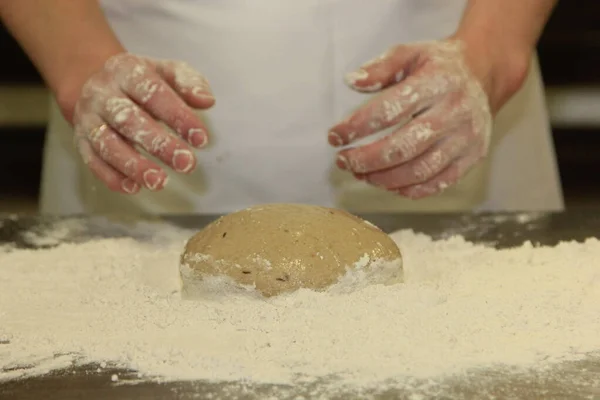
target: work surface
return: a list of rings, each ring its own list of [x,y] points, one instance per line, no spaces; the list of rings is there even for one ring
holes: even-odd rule
[[[39,377],[0,383],[0,399],[72,399],[76,398],[99,399],[130,399],[253,398],[281,398],[281,388],[274,386],[256,386],[233,383],[220,384],[204,382],[158,383],[125,383],[136,379],[136,371],[120,371],[108,368],[99,370],[97,365],[85,367]],[[600,236],[600,212],[571,211],[566,213],[554,214],[402,215],[362,215],[388,232],[404,229],[411,229],[439,238],[460,235],[471,241],[501,248],[519,245],[528,240],[536,244],[552,245],[564,240],[580,240]],[[475,371],[467,378],[449,379],[443,383],[444,398],[479,398],[493,395],[499,398],[523,398],[600,399],[600,388],[597,384],[600,373],[600,358],[591,358],[587,360],[560,364],[554,371],[509,372],[504,369]],[[0,216],[0,243],[29,248],[53,246],[59,242],[31,241],[31,232],[43,231],[62,219],[10,216]],[[97,237],[112,237],[135,236],[144,241],[144,232],[130,229],[137,221],[113,219],[77,217],[86,229],[72,233],[64,232],[59,241],[81,242]],[[181,216],[154,221],[158,223],[168,223],[187,228],[201,228],[217,217]],[[292,398],[310,398],[311,387],[299,387]],[[378,393],[377,398],[405,398],[410,394],[399,392]],[[111,382],[111,376],[118,373],[119,383]],[[349,398],[341,393],[338,398]]]

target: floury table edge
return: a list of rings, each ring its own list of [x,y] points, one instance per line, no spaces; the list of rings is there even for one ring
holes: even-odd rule
[[[297,387],[235,383],[187,382],[160,383],[150,382],[137,382],[136,372],[109,366],[98,371],[98,365],[88,365],[21,380],[0,383],[0,399],[108,399],[188,399],[201,398],[224,399],[262,399],[271,397],[281,399],[315,398],[319,390],[320,383]],[[548,245],[567,240],[580,241],[600,235],[600,212],[576,210],[560,213],[425,214],[365,214],[359,215],[389,232],[407,228],[439,238],[460,235],[471,241],[501,247],[511,247],[527,241]],[[536,371],[513,371],[505,369],[478,370],[461,377],[452,377],[438,381],[412,382],[416,389],[387,391],[368,394],[377,399],[396,399],[422,395],[422,398],[508,398],[523,399],[544,398],[577,399],[600,399],[600,355],[589,359],[557,365],[554,370]],[[63,241],[79,242],[101,237],[134,237],[143,240],[155,234],[156,230],[146,228],[148,223],[160,228],[163,223],[188,229],[197,230],[216,219],[219,215],[134,218],[77,216],[65,217],[0,215],[0,243],[24,248],[51,247]],[[38,238],[57,229],[65,235],[54,235],[58,240],[40,245],[40,241],[31,239],[31,234]],[[345,399],[363,397],[351,392],[335,394],[331,399]],[[431,397],[429,390],[433,385],[439,395]],[[120,382],[112,382],[112,374],[118,374]],[[66,231],[72,226],[76,228],[70,236]],[[75,221],[62,226],[63,222]]]
[[[430,235],[437,240],[455,235],[463,236],[466,240],[478,243],[484,243],[500,248],[516,246],[528,241],[543,245],[554,245],[561,241],[575,240],[582,241],[588,238],[600,236],[600,210],[578,209],[557,213],[450,213],[428,214],[396,214],[378,213],[358,215],[375,224],[388,233],[404,229],[409,229]],[[68,217],[40,216],[27,216],[0,214],[0,244],[10,245],[24,248],[50,247],[61,242],[79,242],[101,237],[133,237],[142,240],[149,237],[164,224],[197,231],[216,219],[221,215],[183,215],[130,217],[114,216],[87,216],[79,215]],[[32,234],[42,239],[45,234],[54,235],[55,241],[49,241],[31,240]],[[151,226],[155,228],[146,230],[139,226]],[[61,235],[55,235],[57,229],[62,230]],[[74,228],[69,233],[70,226]]]

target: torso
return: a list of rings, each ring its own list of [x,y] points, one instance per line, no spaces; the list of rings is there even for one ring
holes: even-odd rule
[[[327,129],[346,115],[367,97],[349,90],[342,81],[343,75],[397,43],[441,38],[450,34],[457,26],[465,0],[382,0],[375,2],[352,0],[257,1],[229,0],[214,2],[203,0],[104,0],[103,4],[111,24],[130,52],[161,58],[182,59],[193,65],[208,77],[217,99],[215,108],[203,114],[212,132],[212,146],[198,152],[199,170],[190,176],[171,175],[168,189],[160,193],[145,193],[131,198],[115,194],[105,189],[80,164],[72,147],[69,129],[55,111],[47,144],[45,180],[42,202],[45,212],[120,212],[124,210],[155,213],[203,213],[228,212],[255,204],[271,202],[296,202],[340,207],[356,211],[402,211],[441,210],[562,208],[562,202],[537,69],[533,71],[524,95],[511,102],[499,119],[500,130],[489,161],[468,176],[461,184],[436,198],[413,202],[367,186],[334,167],[334,150],[327,145]],[[530,166],[530,172],[511,177],[502,171],[515,162],[506,162],[512,155]],[[534,182],[539,186],[538,195],[524,195]],[[66,177],[57,188],[56,175]],[[518,156],[524,142],[528,153]],[[502,120],[512,121],[512,126],[502,127]]]

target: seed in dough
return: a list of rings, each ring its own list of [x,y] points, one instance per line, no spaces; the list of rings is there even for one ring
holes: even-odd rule
[[[298,204],[266,204],[245,209],[222,217],[208,225],[189,239],[181,256],[180,271],[183,296],[189,298],[201,295],[202,282],[212,278],[230,278],[238,287],[253,287],[264,296],[269,297],[305,288],[321,291],[336,283],[350,271],[372,272],[378,265],[387,264],[387,274],[384,281],[371,283],[397,283],[403,280],[402,257],[396,243],[384,232],[369,222],[342,210],[318,206]]]

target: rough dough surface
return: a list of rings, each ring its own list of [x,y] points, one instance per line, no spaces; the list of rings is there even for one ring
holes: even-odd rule
[[[397,283],[402,280],[402,260],[400,251],[393,240],[376,226],[342,210],[309,205],[293,204],[267,204],[246,209],[221,217],[190,238],[181,257],[181,273],[183,294],[194,295],[191,291],[198,282],[208,277],[231,277],[238,285],[253,286],[266,297],[305,288],[323,290],[339,281],[346,273],[348,268],[361,268],[367,271],[374,263],[385,261],[394,263],[394,275]]]

